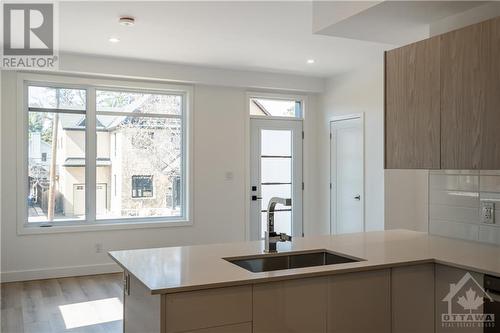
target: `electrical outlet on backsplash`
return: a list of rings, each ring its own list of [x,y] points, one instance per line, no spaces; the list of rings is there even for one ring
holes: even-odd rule
[[[429,233],[439,235],[496,244],[500,244],[500,221],[495,218],[500,212],[500,170],[431,170],[429,174]]]

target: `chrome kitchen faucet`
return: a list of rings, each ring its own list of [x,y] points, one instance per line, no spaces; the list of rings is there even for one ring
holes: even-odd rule
[[[292,241],[292,236],[288,235],[284,233],[277,234],[274,230],[274,213],[276,204],[281,204],[285,206],[291,206],[292,199],[288,198],[288,199],[277,197],[272,197],[269,202],[267,211],[268,215],[267,220],[267,229],[265,232],[265,253],[277,253],[277,242]]]

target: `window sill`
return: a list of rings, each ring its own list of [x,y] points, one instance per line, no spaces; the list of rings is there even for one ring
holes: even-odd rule
[[[86,232],[90,232],[114,230],[142,229],[192,226],[193,222],[186,220],[180,220],[170,221],[155,221],[147,222],[129,221],[116,223],[102,222],[81,222],[72,224],[56,225],[48,227],[42,227],[39,225],[20,225],[18,229],[18,235],[50,234],[57,233]]]

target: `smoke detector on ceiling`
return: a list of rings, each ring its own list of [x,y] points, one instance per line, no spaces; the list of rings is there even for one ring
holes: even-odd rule
[[[127,16],[123,16],[119,18],[119,21],[120,25],[125,26],[133,26],[135,23],[135,18],[133,17]]]

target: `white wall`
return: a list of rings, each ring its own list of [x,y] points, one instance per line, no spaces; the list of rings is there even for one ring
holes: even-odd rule
[[[108,76],[127,76],[138,79],[159,80],[167,80],[171,82],[237,87],[248,89],[277,89],[300,92],[321,93],[324,89],[324,82],[322,78],[299,75],[225,69],[150,61],[136,61],[124,58],[61,53],[60,58],[59,71],[66,72],[95,75],[100,74]]]
[[[451,16],[434,23],[430,25],[430,36],[438,35],[470,25],[484,21],[495,17],[500,16],[500,1],[491,1],[481,6],[476,7],[459,14]]]
[[[373,63],[369,63],[355,71],[332,78],[327,83],[325,92],[321,100],[318,131],[318,166],[319,170],[318,183],[319,196],[318,221],[321,225],[315,230],[319,233],[328,233],[330,209],[329,204],[330,195],[329,184],[329,160],[330,156],[329,145],[329,121],[335,116],[350,114],[364,113],[365,119],[365,135],[364,139],[365,149],[365,223],[367,231],[384,229],[384,176],[383,153],[384,148],[383,131],[384,93],[383,95],[384,79],[383,52],[373,54]]]
[[[193,226],[90,232],[81,232],[34,235],[18,235],[16,227],[16,151],[16,123],[19,119],[16,110],[16,76],[14,72],[3,71],[1,82],[3,99],[1,111],[2,189],[2,206],[12,208],[1,212],[1,269],[3,281],[28,279],[107,272],[117,269],[105,252],[109,250],[170,246],[221,242],[242,241],[245,237],[245,178],[245,143],[246,92],[250,89],[241,86],[250,82],[253,88],[302,88],[309,91],[318,91],[322,86],[322,79],[295,77],[295,83],[288,82],[292,77],[287,75],[250,73],[246,78],[242,72],[238,79],[223,80],[217,76],[215,84],[231,83],[237,80],[236,88],[202,84],[194,85],[193,139],[194,143],[194,207]],[[156,70],[155,79],[168,80],[168,73],[157,62],[152,69],[145,64],[122,61],[108,71],[115,76],[121,69],[124,76],[133,77],[133,73],[143,78]],[[315,118],[315,94],[310,94],[305,128],[311,128]],[[304,221],[313,221],[314,210],[310,203],[315,201],[311,195],[304,199]],[[315,141],[313,136],[308,142],[304,152],[308,159],[315,160]],[[84,67],[88,74],[97,60],[93,59],[88,64],[78,63],[79,67]],[[103,243],[105,253],[95,253],[95,243]],[[309,179],[316,172],[306,167],[305,179]],[[97,66],[95,72],[106,75],[105,66]],[[232,180],[225,180],[226,171],[235,175]],[[143,68],[145,74],[138,73],[138,68]],[[228,75],[227,71],[223,71],[220,76]],[[75,68],[65,67],[66,72]],[[105,65],[113,66],[105,59]],[[306,223],[305,230],[312,229]],[[85,61],[85,57],[79,57],[80,61]],[[215,77],[218,73],[210,69]],[[205,83],[210,78],[204,77]],[[262,79],[262,86],[257,80]],[[169,65],[168,70],[175,68]]]

